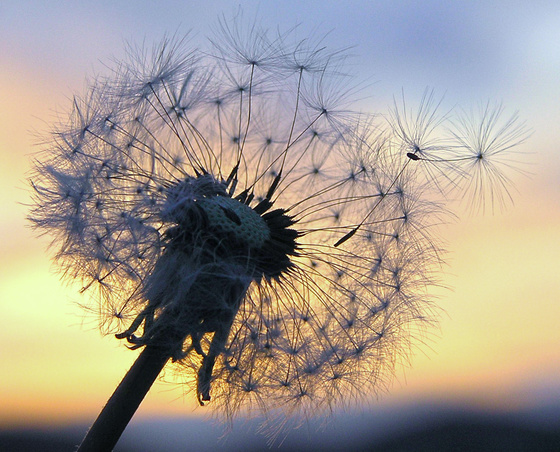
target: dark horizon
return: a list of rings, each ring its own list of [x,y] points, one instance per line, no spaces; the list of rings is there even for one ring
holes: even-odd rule
[[[423,451],[445,450],[462,451],[557,451],[560,447],[560,402],[514,412],[477,409],[465,406],[424,403],[399,408],[385,407],[379,410],[371,409],[368,413],[339,414],[322,426],[319,421],[312,421],[306,426],[288,431],[269,447],[266,437],[258,433],[257,421],[246,421],[224,436],[224,427],[215,422],[194,418],[163,418],[133,421],[117,446],[114,452],[165,452],[193,450],[199,452],[223,450],[245,452],[276,450],[280,452],[305,451]],[[44,452],[74,450],[88,427],[87,423],[57,428],[24,428],[0,430],[0,452],[19,452],[36,450]]]

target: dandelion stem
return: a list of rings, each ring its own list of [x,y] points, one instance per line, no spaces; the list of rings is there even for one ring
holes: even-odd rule
[[[147,345],[138,357],[110,398],[83,440],[79,447],[78,452],[100,452],[113,450],[124,430],[155,380],[170,357],[169,350]]]

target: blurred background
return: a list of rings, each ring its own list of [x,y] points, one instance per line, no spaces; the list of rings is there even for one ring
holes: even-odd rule
[[[192,41],[203,45],[221,14],[230,17],[241,7],[247,17],[256,16],[262,25],[285,30],[300,23],[300,36],[327,34],[324,43],[335,48],[350,47],[355,58],[348,70],[369,83],[359,107],[384,114],[403,89],[409,101],[418,100],[426,87],[432,87],[450,104],[469,108],[487,100],[503,102],[507,114],[518,110],[534,133],[522,148],[527,176],[515,175],[515,204],[503,212],[478,216],[457,210],[461,220],[446,226],[443,231],[450,253],[444,283],[453,289],[441,292],[440,305],[445,311],[438,331],[413,356],[409,367],[400,369],[390,392],[353,410],[335,413],[327,425],[318,421],[289,432],[279,450],[435,450],[443,444],[458,446],[455,450],[560,450],[560,168],[560,4],[556,1],[329,1],[232,1],[195,2],[190,0],[65,2],[1,1],[0,7],[0,450],[72,450],[136,357],[113,338],[101,336],[94,323],[82,316],[78,288],[62,285],[46,251],[47,239],[37,239],[25,220],[29,195],[26,178],[32,154],[40,149],[41,140],[60,113],[63,118],[71,105],[71,95],[83,91],[86,77],[108,70],[103,64],[122,57],[125,42],[157,41],[165,34],[192,32]],[[163,381],[153,386],[116,451],[257,450],[266,447],[266,440],[256,432],[258,423],[240,420],[223,439],[224,428],[177,385]]]

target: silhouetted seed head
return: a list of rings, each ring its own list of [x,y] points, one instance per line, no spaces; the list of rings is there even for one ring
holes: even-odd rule
[[[434,274],[440,263],[440,249],[431,226],[441,221],[440,194],[450,188],[461,189],[462,180],[469,181],[467,161],[475,168],[475,197],[484,198],[484,168],[488,168],[494,187],[504,188],[498,167],[486,162],[526,137],[514,124],[503,128],[498,141],[487,138],[500,111],[488,114],[481,129],[472,128],[467,117],[453,136],[455,145],[433,137],[449,115],[438,115],[432,93],[427,92],[415,116],[404,106],[394,108],[387,124],[379,124],[374,116],[351,113],[351,86],[344,74],[344,54],[307,41],[291,41],[291,34],[270,37],[265,31],[224,22],[211,52],[187,51],[185,41],[165,40],[151,51],[132,48],[130,59],[117,67],[113,75],[95,81],[83,98],[76,97],[69,121],[54,129],[51,144],[37,161],[32,179],[35,201],[30,220],[44,232],[51,232],[58,265],[69,280],[79,279],[91,292],[102,330],[126,341],[131,349],[149,346],[164,348],[180,368],[186,384],[201,404],[208,401],[229,416],[242,409],[310,414],[386,389],[396,364],[408,353],[413,339],[434,321],[429,289],[437,280]],[[482,130],[485,139],[476,143],[477,130]]]

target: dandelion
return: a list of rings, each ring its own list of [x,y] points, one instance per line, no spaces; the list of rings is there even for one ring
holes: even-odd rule
[[[129,60],[119,65],[110,77],[97,79],[83,97],[75,97],[69,121],[54,129],[51,143],[37,160],[32,178],[35,205],[29,217],[37,228],[52,235],[56,262],[67,279],[81,281],[82,291],[89,292],[102,330],[142,352],[86,437],[79,450],[111,450],[161,369],[168,364],[178,366],[186,387],[202,405],[212,406],[230,420],[237,412],[308,416],[385,390],[396,367],[436,318],[429,289],[436,283],[441,251],[434,226],[442,219],[441,180],[468,179],[466,171],[479,160],[472,139],[492,130],[494,113],[484,119],[486,127],[455,131],[456,146],[447,147],[428,138],[447,119],[437,115],[431,94],[424,100],[415,119],[396,110],[385,125],[372,115],[353,113],[342,53],[309,41],[290,42],[290,35],[272,36],[254,26],[247,30],[224,22],[210,52],[187,50],[187,41],[167,39],[152,49],[131,49]],[[523,137],[506,126],[480,152],[490,159]],[[476,196],[482,196],[485,169],[507,189],[497,167],[488,163],[475,169]]]

